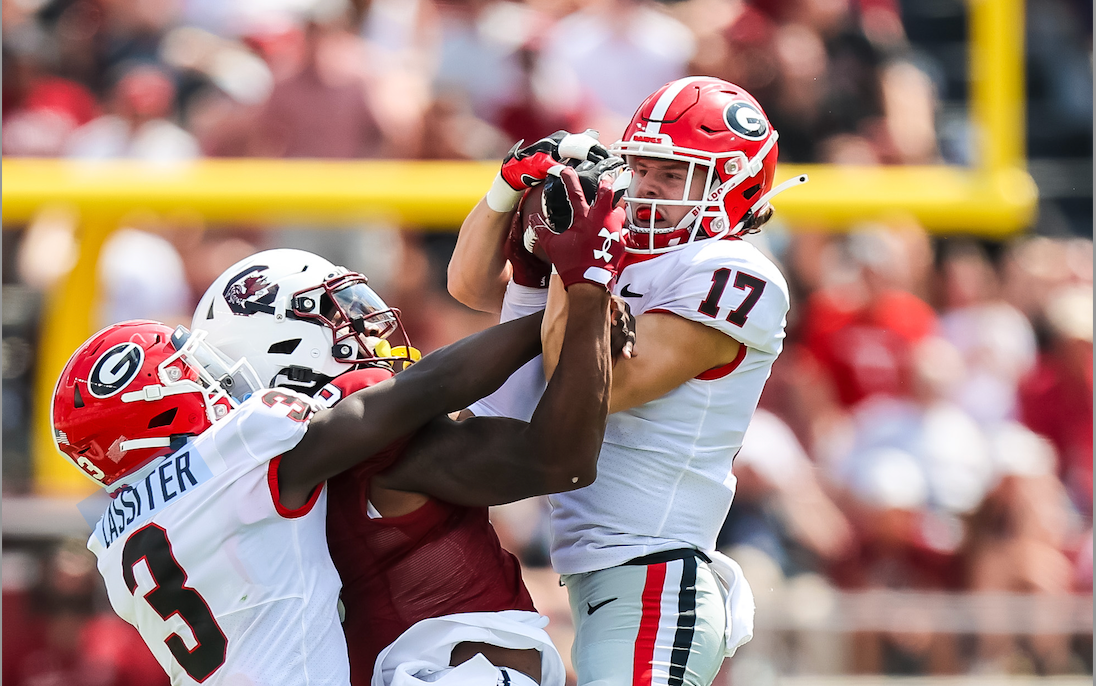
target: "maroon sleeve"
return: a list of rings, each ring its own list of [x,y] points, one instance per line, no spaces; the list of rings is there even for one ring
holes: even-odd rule
[[[390,378],[394,375],[392,371],[384,368],[376,367],[371,367],[364,369],[351,371],[343,374],[333,380],[331,384],[339,388],[346,395],[379,383]]]
[[[323,407],[331,408],[349,394],[376,384],[392,377],[394,373],[386,368],[371,367],[365,369],[355,370],[347,372],[334,379],[315,393],[314,397]]]
[[[388,379],[395,374],[386,368],[371,367],[364,369],[351,371],[339,376],[321,390],[320,395],[326,392],[332,393],[336,396],[331,405],[336,404],[339,400],[356,391],[364,389]],[[393,465],[403,453],[412,436],[408,435],[399,439],[371,456],[350,470],[354,477],[360,480],[366,480]]]

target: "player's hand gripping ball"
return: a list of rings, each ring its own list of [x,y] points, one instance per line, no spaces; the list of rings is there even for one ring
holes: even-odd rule
[[[623,159],[619,157],[611,156],[596,162],[586,161],[574,165],[587,203],[593,203],[599,183],[602,179],[608,179],[612,185],[614,207],[618,204],[631,180],[632,172],[628,170]],[[573,220],[573,209],[565,187],[560,176],[552,173],[545,182],[541,199],[542,211],[552,231],[561,233],[569,228]]]
[[[598,142],[596,130],[589,130],[580,134],[574,134],[561,130],[526,147],[520,147],[523,141],[519,141],[509,152],[502,162],[501,175],[508,185],[515,190],[520,191],[540,184],[548,177],[550,172],[568,160],[596,163],[609,157],[608,150]]]
[[[552,266],[542,248],[531,252],[524,247],[524,236],[526,231],[536,231],[535,226],[548,227],[541,206],[541,195],[543,191],[543,183],[525,192],[517,211],[512,218],[506,241],[503,246],[503,254],[512,266],[512,280],[519,285],[535,288],[547,288]]]
[[[573,223],[573,210],[561,178],[550,174],[547,181],[526,191],[512,222],[503,252],[513,267],[513,280],[520,285],[541,288],[546,287],[550,269],[549,259],[537,237],[548,230],[559,234]],[[599,181],[603,178],[613,181],[613,205],[617,205],[631,178],[631,173],[626,167],[623,159],[610,156],[597,162],[568,160],[568,166],[574,166],[587,203],[594,202]]]
[[[535,228],[536,238],[534,247],[541,246],[567,288],[581,281],[609,288],[619,269],[624,255],[624,209],[615,207],[613,187],[608,178],[600,180],[593,204],[588,206],[578,175],[574,169],[566,166],[560,174],[572,212],[572,220],[567,230],[558,233],[548,226]]]

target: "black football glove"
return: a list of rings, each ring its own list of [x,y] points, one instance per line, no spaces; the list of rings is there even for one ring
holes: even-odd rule
[[[631,172],[627,170],[624,160],[619,157],[609,156],[597,161],[582,161],[574,165],[577,174],[587,203],[592,204],[595,199],[599,183],[604,178],[609,179],[613,190],[613,207],[619,202],[631,180]],[[574,212],[566,189],[560,177],[554,174],[549,176],[545,184],[542,200],[543,213],[553,231],[560,234],[569,228],[574,220]]]

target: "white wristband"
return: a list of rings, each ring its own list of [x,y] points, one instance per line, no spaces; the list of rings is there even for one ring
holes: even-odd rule
[[[594,266],[589,266],[583,275],[583,278],[588,281],[597,283],[606,287],[612,278],[613,274],[610,271],[600,267]]]
[[[500,173],[497,173],[490,189],[485,196],[486,202],[489,208],[496,212],[503,213],[509,213],[515,208],[523,192],[515,190],[505,181]]]

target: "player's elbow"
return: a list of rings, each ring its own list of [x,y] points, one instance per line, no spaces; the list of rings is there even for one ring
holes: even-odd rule
[[[566,491],[575,490],[586,487],[593,484],[597,475],[596,462],[587,466],[570,477],[568,485],[560,491]]]
[[[447,291],[452,297],[462,304],[471,307],[472,293],[468,285],[456,260],[455,259],[449,263],[447,270]]]
[[[596,477],[596,468],[576,473],[576,470],[561,471],[546,478],[542,483],[541,491],[545,494],[561,493],[576,490],[591,485]]]
[[[467,279],[459,268],[454,267],[455,262],[450,262],[447,273],[447,290],[450,295],[461,304],[478,311],[497,314],[501,311],[501,300],[492,297]]]
[[[564,492],[578,489],[591,485],[597,477],[597,450],[591,451],[578,451],[564,459],[560,459],[550,471],[546,480],[552,492]]]

